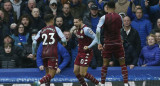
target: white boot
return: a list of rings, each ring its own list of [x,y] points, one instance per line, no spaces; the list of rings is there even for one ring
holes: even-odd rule
[[[130,81],[128,82],[129,86],[136,86],[135,82],[134,81]]]
[[[124,86],[128,86],[128,83],[124,83]]]

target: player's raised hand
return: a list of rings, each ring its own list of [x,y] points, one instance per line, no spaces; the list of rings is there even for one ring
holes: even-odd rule
[[[73,32],[75,34],[77,30],[77,27],[75,26],[73,26],[70,31],[71,35]]]
[[[103,50],[102,44],[98,44],[98,48],[99,50]]]
[[[84,48],[82,49],[87,50],[88,48],[88,46],[84,46]]]
[[[39,68],[40,70],[44,70],[44,66],[42,64]]]
[[[145,7],[148,7],[149,5],[149,1],[147,0],[145,0]]]

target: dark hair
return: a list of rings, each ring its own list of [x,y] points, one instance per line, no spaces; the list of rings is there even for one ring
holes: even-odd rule
[[[55,19],[56,20],[58,18],[62,18],[62,19],[64,18],[60,15],[57,15]]]
[[[10,2],[12,4],[10,0],[4,0],[4,3]]]
[[[81,16],[75,16],[74,19],[79,19],[81,22],[83,19],[83,17]]]
[[[45,14],[44,19],[45,22],[49,22],[54,19],[54,16],[51,14]]]
[[[71,31],[66,29],[62,32],[69,32]]]
[[[103,8],[104,10],[104,8],[108,3],[107,1],[106,3],[104,3]]]
[[[110,8],[115,8],[115,4],[114,0],[110,0],[109,2],[108,0],[107,6]]]
[[[29,21],[29,26],[32,22],[32,21],[29,15],[27,14],[25,14],[21,16],[19,20],[19,23],[22,23],[22,19],[25,18],[27,18]]]
[[[157,20],[158,21],[160,18],[157,19]]]
[[[63,8],[66,3],[67,6],[68,4],[70,9],[70,4],[67,2],[63,4]]]
[[[156,29],[155,32],[156,33],[160,33],[160,30]]]
[[[25,26],[21,23],[19,23],[18,25],[17,23],[16,29],[14,34],[16,35],[14,36],[18,36],[19,32],[18,31],[20,25],[23,25],[23,27]],[[26,35],[26,31],[24,27],[24,31],[23,34],[20,35]]]

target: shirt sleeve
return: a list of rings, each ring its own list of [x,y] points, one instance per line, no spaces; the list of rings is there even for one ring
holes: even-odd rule
[[[100,34],[101,28],[105,21],[105,15],[101,17],[97,26],[96,33],[96,40],[98,43],[99,45],[100,43]]]
[[[62,42],[66,42],[66,39],[64,35],[61,30],[57,27],[55,27],[59,37],[60,37]]]
[[[40,35],[41,31],[42,30],[38,31],[38,32],[34,39],[33,38],[32,47],[32,54],[36,55],[34,54],[36,54],[37,42],[37,41],[41,39]]]
[[[160,5],[158,3],[157,5],[151,6],[150,7],[150,13],[153,14],[159,11],[160,7]]]
[[[58,56],[59,60],[61,57],[62,62],[59,64],[58,65],[60,66],[58,66],[60,70],[64,69],[68,64],[69,63],[71,58],[68,52],[64,46],[59,43],[58,44],[58,52],[59,56],[58,54],[59,58]]]
[[[36,61],[37,65],[39,68],[42,64],[43,66],[42,55],[42,48],[43,50],[42,41],[39,45],[37,52],[37,55],[36,58],[37,56]]]
[[[33,41],[33,43],[38,41],[39,38],[40,40],[40,36],[41,30],[39,31],[38,32]]]
[[[86,27],[84,29],[83,27],[84,33],[85,35],[93,39],[94,39],[90,45],[87,47],[90,48],[97,43],[95,37],[95,33],[90,29],[92,28]]]

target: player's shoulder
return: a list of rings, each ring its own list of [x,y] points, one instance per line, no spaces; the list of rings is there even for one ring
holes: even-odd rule
[[[86,26],[82,29],[84,30],[91,29],[90,27]]]
[[[60,30],[60,28],[56,26],[54,26],[56,30]]]
[[[82,28],[84,29],[84,33],[88,33],[93,34],[94,33],[90,27],[84,27],[86,28]]]

